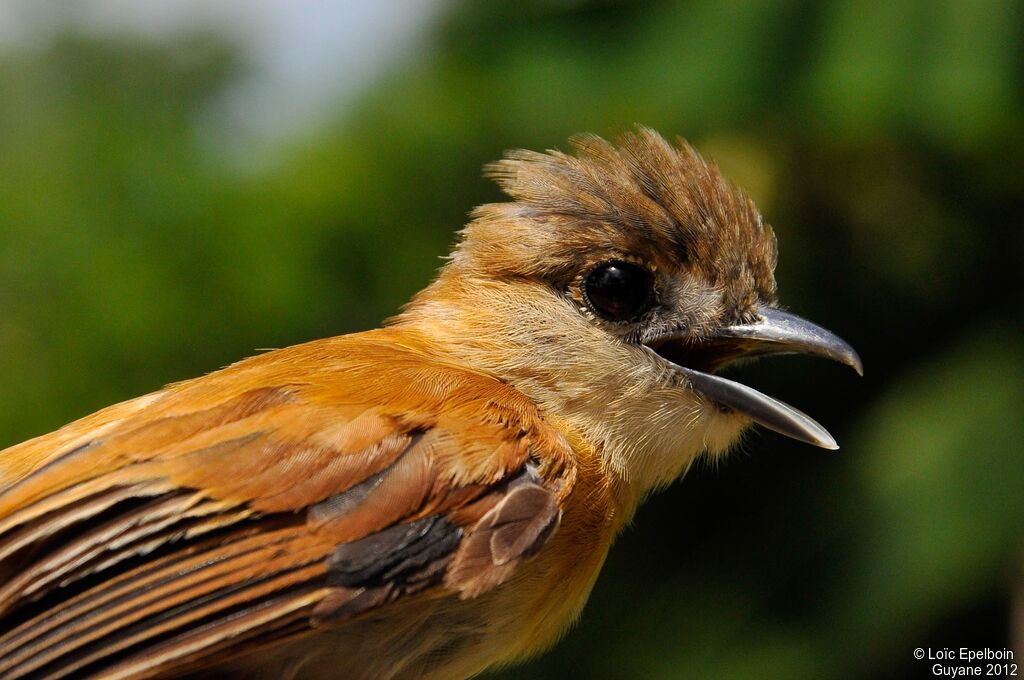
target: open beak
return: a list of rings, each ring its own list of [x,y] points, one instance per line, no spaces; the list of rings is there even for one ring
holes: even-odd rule
[[[673,363],[688,379],[692,388],[724,408],[744,414],[759,424],[786,436],[827,449],[838,449],[835,440],[821,425],[799,410],[743,384],[712,374],[715,370],[737,359],[764,355],[798,353],[820,356],[846,364],[863,375],[861,359],[850,345],[834,334],[798,316],[777,309],[765,307],[759,310],[760,319],[755,323],[723,327],[712,337],[697,341],[672,335],[663,336],[647,343],[661,357]]]

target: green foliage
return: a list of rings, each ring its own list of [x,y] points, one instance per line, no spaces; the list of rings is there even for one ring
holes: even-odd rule
[[[820,416],[845,447],[838,455],[821,454],[764,433],[723,468],[699,470],[648,504],[612,555],[580,627],[557,650],[506,677],[896,677],[921,672],[913,647],[1010,644],[1009,596],[1020,584],[1024,513],[1021,404],[1024,400],[1024,336],[1019,322],[1024,136],[1020,59],[1022,8],[1000,1],[641,3],[599,1],[455,4],[421,56],[376,84],[345,116],[291,140],[261,171],[243,172],[213,157],[198,131],[211,105],[241,68],[232,48],[211,35],[155,44],[69,36],[0,57],[0,439],[10,444],[115,401],[218,367],[255,350],[376,325],[429,279],[472,205],[501,198],[478,171],[505,148],[561,146],[574,131],[610,134],[639,122],[687,136],[751,192],[780,235],[780,292],[787,305],[847,337],[863,354],[868,374],[862,382],[831,366],[777,359],[744,369],[753,383]]]

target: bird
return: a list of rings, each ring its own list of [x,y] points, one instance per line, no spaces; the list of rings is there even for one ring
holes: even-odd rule
[[[509,199],[477,207],[433,281],[381,327],[261,353],[214,372],[117,404],[0,452],[0,678],[462,678],[527,659],[551,647],[580,615],[613,542],[645,499],[684,475],[695,461],[723,457],[755,424],[821,448],[838,448],[831,434],[803,412],[719,372],[732,363],[775,354],[817,355],[863,371],[857,352],[838,336],[780,306],[775,279],[777,238],[750,198],[686,142],[638,125],[612,138],[575,135],[569,151],[512,151],[484,169]]]

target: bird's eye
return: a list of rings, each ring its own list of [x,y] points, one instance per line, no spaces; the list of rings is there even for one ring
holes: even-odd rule
[[[623,261],[610,261],[597,266],[587,274],[583,282],[582,289],[586,302],[596,314],[607,320],[614,321],[624,321],[636,319],[651,306],[653,297],[651,272],[641,266]]]

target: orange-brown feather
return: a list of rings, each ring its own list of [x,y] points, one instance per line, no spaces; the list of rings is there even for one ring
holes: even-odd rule
[[[513,201],[479,208],[443,272],[385,329],[317,341],[253,357],[204,377],[99,411],[59,430],[0,452],[0,676],[7,678],[85,676],[109,678],[168,676],[194,670],[239,671],[247,677],[337,677],[459,677],[536,653],[554,641],[580,612],[614,537],[644,495],[674,479],[703,451],[723,452],[747,421],[728,417],[666,373],[635,337],[595,317],[583,284],[596,265],[618,260],[645,263],[678,313],[662,322],[697,339],[725,323],[751,318],[758,305],[774,302],[775,237],[749,199],[683,141],[676,148],[643,127],[614,145],[589,135],[573,140],[578,154],[514,152],[488,170]]]
[[[112,677],[201,666],[238,651],[245,640],[289,638],[334,624],[428,587],[439,592],[476,594],[503,582],[548,534],[572,485],[572,452],[560,431],[550,426],[529,400],[502,381],[432,357],[425,342],[408,331],[389,329],[311,343],[254,357],[219,372],[110,409],[0,453],[0,613],[0,674],[14,678],[41,671],[55,678],[86,671]],[[425,557],[385,541],[382,549],[399,551],[393,577],[352,588],[329,576],[339,547],[418,520],[431,522],[442,542],[425,546]],[[451,559],[465,553],[453,544],[481,528],[478,543],[495,531],[488,519],[529,487],[541,513],[534,521],[527,506],[506,529],[496,558],[444,575]]]

